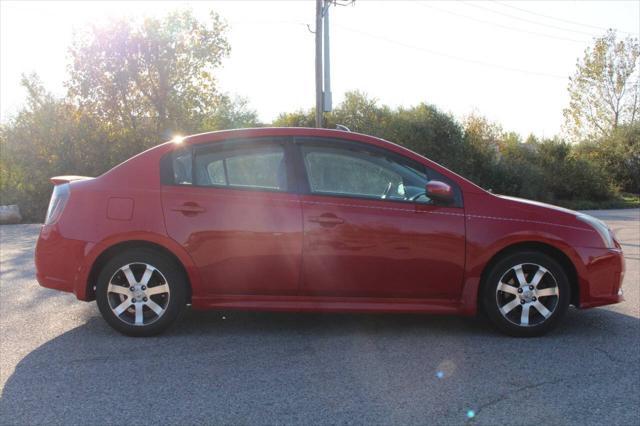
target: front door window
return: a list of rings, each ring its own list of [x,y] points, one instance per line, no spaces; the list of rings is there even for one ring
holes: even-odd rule
[[[321,195],[333,195],[363,198],[395,200],[404,201],[431,202],[424,194],[428,179],[425,172],[397,161],[389,157],[370,152],[339,147],[327,147],[310,145],[301,147],[311,193]]]

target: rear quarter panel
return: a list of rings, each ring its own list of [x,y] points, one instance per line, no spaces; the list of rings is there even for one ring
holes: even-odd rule
[[[147,241],[162,246],[178,257],[187,271],[192,287],[199,286],[199,278],[191,260],[181,247],[167,236],[162,208],[159,166],[160,159],[168,150],[172,149],[172,144],[168,143],[148,150],[115,167],[100,177],[91,180],[75,181],[70,184],[71,194],[63,215],[56,224],[57,231],[65,238],[75,240],[84,241],[84,258],[78,273],[74,290],[78,298],[87,300],[86,284],[93,264],[100,254],[110,247],[119,243],[129,241]]]
[[[112,235],[133,230],[165,234],[164,220],[162,215],[160,190],[159,162],[161,157],[170,147],[165,144],[139,154],[97,178],[89,180],[75,181],[70,184],[71,196],[63,214],[58,223],[60,231],[64,237],[88,241],[96,243]]]

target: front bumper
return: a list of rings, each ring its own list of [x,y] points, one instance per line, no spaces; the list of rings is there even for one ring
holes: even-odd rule
[[[625,266],[623,252],[619,249],[597,249],[589,248],[580,250],[580,254],[584,267],[583,271],[579,273],[578,279],[580,287],[579,308],[588,308],[618,303],[624,301],[622,289],[622,284],[624,277]]]
[[[35,250],[35,256],[36,278],[41,286],[67,292],[73,292],[80,299],[85,299],[86,288],[81,279],[86,251],[88,247],[88,242],[64,238],[61,234],[55,224],[42,226]]]

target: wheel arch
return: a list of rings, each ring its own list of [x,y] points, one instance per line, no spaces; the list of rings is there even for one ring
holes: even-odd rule
[[[176,254],[166,247],[160,244],[147,240],[138,239],[136,240],[128,240],[115,243],[105,248],[96,258],[93,262],[89,271],[86,281],[85,300],[95,300],[95,287],[97,278],[102,268],[107,262],[117,254],[125,250],[136,249],[149,249],[165,255],[174,261],[176,265],[184,275],[187,281],[187,303],[191,303],[192,292],[193,288],[192,277],[181,260]]]
[[[525,241],[509,245],[496,252],[485,266],[480,277],[480,285],[478,286],[477,301],[477,308],[481,310],[481,295],[487,280],[488,274],[496,263],[506,256],[519,251],[532,250],[544,253],[558,262],[564,270],[569,280],[570,288],[570,304],[579,307],[580,291],[578,279],[578,274],[575,266],[567,254],[560,249],[552,245],[546,243],[535,241]]]

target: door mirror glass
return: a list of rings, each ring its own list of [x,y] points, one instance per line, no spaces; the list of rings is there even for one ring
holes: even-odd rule
[[[426,195],[431,199],[435,201],[445,203],[451,203],[454,199],[454,194],[451,186],[441,181],[435,180],[430,180],[426,185]]]

